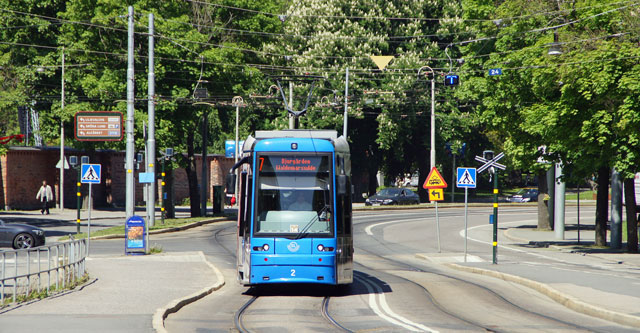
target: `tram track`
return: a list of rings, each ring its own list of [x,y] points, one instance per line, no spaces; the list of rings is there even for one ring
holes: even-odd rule
[[[362,249],[358,249],[358,251],[364,252],[381,260],[392,262],[400,267],[404,266],[407,271],[431,274],[447,279],[451,279],[460,283],[472,286],[488,293],[505,304],[525,313],[553,322],[578,330],[585,332],[598,332],[589,328],[555,318],[530,310],[512,302],[490,288],[477,283],[453,276],[438,272],[431,271],[427,271],[415,266],[409,265],[404,262],[380,256],[370,251]],[[439,302],[437,298],[428,288],[417,282],[399,275],[387,271],[386,273],[392,275],[417,287],[425,292],[429,300],[434,307],[443,313],[451,317],[477,328],[490,332],[502,333],[503,332],[513,332],[513,328],[505,329],[501,329],[494,325],[486,325],[467,317],[454,312]],[[372,271],[379,271],[374,268],[368,266],[358,261],[357,264]],[[370,283],[375,283],[375,281],[370,281]]]
[[[333,326],[344,332],[355,332],[340,324],[339,322],[332,317],[329,311],[329,305],[331,296],[324,296],[321,305],[321,314],[324,319]],[[240,332],[250,332],[244,325],[242,318],[248,308],[261,296],[257,295],[254,295],[234,314],[234,324],[236,329]],[[219,238],[221,233],[231,228],[235,229],[235,227],[231,227],[221,228],[214,233],[214,238],[216,241],[226,252],[235,257],[235,252],[225,246]]]

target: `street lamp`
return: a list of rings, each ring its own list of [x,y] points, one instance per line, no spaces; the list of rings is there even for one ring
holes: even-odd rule
[[[550,44],[550,49],[549,47],[548,55],[560,55],[563,53],[561,45],[558,40],[559,40],[558,33],[556,32],[558,31],[554,32],[554,42]]]
[[[238,162],[239,146],[238,148],[239,142],[239,108],[247,106],[245,105],[242,96],[234,96],[232,100],[232,105],[236,107],[235,124],[235,144],[234,165]],[[239,185],[236,181],[236,189],[235,193],[238,193],[238,187]],[[236,179],[238,176],[238,171],[240,170],[236,169]]]

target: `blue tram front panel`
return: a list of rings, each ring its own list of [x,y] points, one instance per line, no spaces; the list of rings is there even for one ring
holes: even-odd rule
[[[336,284],[335,266],[336,262],[336,240],[332,238],[303,238],[299,239],[277,238],[253,238],[252,242],[251,261],[251,284],[272,283],[313,283]]]

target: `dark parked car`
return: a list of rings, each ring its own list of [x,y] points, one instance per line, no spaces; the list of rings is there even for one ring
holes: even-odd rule
[[[45,245],[45,237],[44,232],[42,229],[32,226],[24,224],[6,224],[4,221],[0,220],[0,247],[12,247],[15,249],[23,249]]]
[[[381,190],[377,193],[366,200],[365,205],[369,206],[386,205],[400,205],[419,204],[420,202],[419,196],[409,189],[403,188],[386,188]]]
[[[538,189],[532,188],[522,188],[524,189],[520,189],[517,193],[510,197],[509,197],[505,199],[509,202],[536,202],[539,194]]]

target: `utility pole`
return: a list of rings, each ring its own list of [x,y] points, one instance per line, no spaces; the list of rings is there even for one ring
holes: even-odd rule
[[[154,182],[145,184],[148,188],[147,193],[146,207],[149,226],[154,226],[155,222],[155,200],[156,194],[155,159],[156,161],[155,152],[155,102],[154,98],[155,94],[155,82],[154,59],[154,17],[153,13],[149,13],[149,42],[148,76],[148,137],[147,144],[146,165],[145,172],[154,174]]]
[[[347,136],[348,115],[348,97],[349,77],[349,69],[347,66],[346,71],[346,76],[345,95],[345,99],[343,121],[343,135],[346,140]]]
[[[207,200],[208,175],[207,168],[207,158],[208,124],[208,110],[205,110],[203,117],[202,128],[203,145],[202,148],[201,174],[201,216],[206,216]]]
[[[61,162],[60,171],[59,196],[60,204],[59,209],[64,212],[64,171],[65,166],[64,145],[64,127],[63,118],[65,103],[65,57],[64,46],[62,49],[62,72],[61,77],[61,107],[60,132],[60,164]]]
[[[135,212],[134,171],[133,163],[134,151],[134,101],[135,97],[134,76],[134,16],[134,11],[133,6],[128,6],[128,57],[127,80],[127,107],[126,132],[126,154],[125,159],[126,179],[126,218],[133,216]]]
[[[430,123],[431,129],[431,140],[430,145],[431,143],[430,156],[430,168],[434,168],[436,163],[435,140],[435,82],[434,78],[435,74],[431,69],[432,74],[431,83],[431,125]]]
[[[289,128],[292,129],[297,129],[297,127],[298,117],[292,113],[290,113],[289,124]],[[289,104],[291,109],[293,110],[293,85],[291,81],[289,83]],[[285,107],[286,109],[286,104]]]

